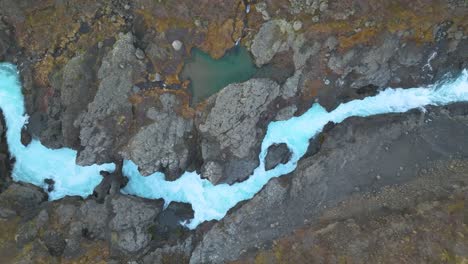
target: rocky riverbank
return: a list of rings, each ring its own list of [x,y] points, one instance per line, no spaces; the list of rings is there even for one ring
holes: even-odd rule
[[[282,120],[301,114],[316,101],[330,110],[342,102],[371,95],[386,87],[416,87],[454,76],[468,66],[468,7],[465,1],[382,1],[378,0],[335,2],[331,1],[271,0],[262,2],[226,1],[218,6],[207,0],[197,2],[177,1],[23,1],[0,0],[0,60],[14,62],[19,66],[30,121],[26,133],[52,148],[69,147],[79,151],[78,163],[85,165],[108,162],[120,163],[125,158],[133,160],[145,176],[160,170],[170,179],[176,179],[186,170],[198,170],[214,184],[244,181],[259,164],[258,155],[267,125],[274,120]],[[29,185],[11,182],[3,126],[0,124],[0,215],[4,230],[0,230],[0,259],[4,263],[39,260],[50,263],[62,261],[131,261],[174,263],[175,259],[196,263],[235,261],[280,261],[291,257],[283,251],[302,253],[308,245],[295,231],[315,238],[318,233],[324,244],[312,245],[328,260],[377,261],[387,253],[366,258],[364,246],[348,249],[346,256],[339,256],[337,246],[328,246],[347,233],[336,228],[359,217],[360,237],[369,237],[369,232],[404,232],[393,228],[390,223],[417,224],[420,216],[416,205],[440,201],[422,214],[428,216],[460,202],[460,195],[465,193],[467,113],[465,104],[433,109],[424,114],[416,111],[406,114],[351,119],[327,130],[315,139],[309,154],[292,174],[272,181],[253,199],[240,205],[219,223],[207,223],[191,232],[173,223],[189,218],[193,211],[185,204],[171,204],[167,210],[162,210],[162,202],[123,196],[118,191],[126,182],[120,174],[105,175],[94,196],[87,199],[70,198],[48,203],[45,192]],[[190,92],[180,73],[194,46],[218,59],[240,39],[240,44],[249,49],[256,64],[269,72],[242,83],[234,83],[194,107],[190,102]],[[441,253],[448,258],[466,258],[466,248],[458,247],[456,252],[442,242],[425,257],[438,262]],[[269,167],[288,160],[289,151],[279,148],[269,156]],[[390,222],[362,230],[377,218],[369,217],[374,214],[390,217]],[[376,200],[363,209],[351,201],[372,197]],[[425,186],[420,194],[405,198],[399,192],[414,190],[418,186]],[[461,214],[455,211],[440,218],[442,222],[452,217],[459,222]],[[299,251],[290,250],[291,240],[300,243]],[[329,216],[336,206],[345,206],[338,215]],[[323,236],[320,229],[329,224],[334,228]],[[459,232],[455,226],[442,232]],[[402,219],[401,212],[406,210],[409,217]],[[422,227],[433,223],[424,218]],[[422,251],[423,245],[411,250]]]

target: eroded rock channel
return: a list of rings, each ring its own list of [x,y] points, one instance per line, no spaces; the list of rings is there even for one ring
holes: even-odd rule
[[[148,176],[159,172],[163,181],[183,181],[185,171],[199,174],[214,188],[248,182],[257,166],[273,171],[294,159],[294,149],[279,143],[264,156],[259,156],[270,123],[300,117],[316,103],[333,112],[342,103],[374,96],[386,88],[426,87],[439,81],[456,79],[467,66],[467,7],[465,1],[348,1],[228,1],[218,8],[209,1],[88,1],[72,2],[0,0],[0,60],[17,65],[29,122],[18,141],[32,148],[37,141],[52,151],[69,150],[64,156],[76,154],[78,165],[115,164],[116,172],[102,173],[97,169],[84,178],[97,188],[87,190],[87,199],[75,196],[49,202],[61,187],[57,175],[81,175],[62,161],[60,170],[51,169],[34,175],[45,178],[35,183],[43,188],[12,180],[11,171],[16,160],[11,160],[6,150],[5,125],[0,131],[0,259],[1,263],[56,262],[175,263],[278,262],[375,262],[384,261],[443,262],[466,260],[466,230],[462,229],[466,205],[466,105],[462,103],[395,114],[349,118],[338,124],[330,125],[314,138],[294,171],[280,178],[271,179],[252,199],[238,204],[222,219],[201,224],[193,232],[178,224],[197,217],[197,205],[140,198],[121,194],[132,185],[123,174],[124,159],[134,161],[138,173]],[[190,60],[191,51],[198,50],[213,60],[222,59],[237,43],[253,61],[255,71],[209,92],[196,100],[182,72]],[[30,155],[34,158],[52,161],[47,155]],[[83,191],[75,187],[73,196]],[[181,188],[170,191],[182,195]],[[154,190],[165,190],[159,184]]]

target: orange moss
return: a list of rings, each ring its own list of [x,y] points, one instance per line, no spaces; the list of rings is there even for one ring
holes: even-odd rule
[[[52,3],[43,7],[26,11],[26,18],[24,24],[19,26],[18,39],[19,44],[31,51],[43,51],[55,47],[61,47],[73,37],[80,27],[79,23],[76,23],[73,16],[69,15],[68,11],[64,5],[58,5],[56,6]]]
[[[85,251],[85,253],[78,258],[69,260],[70,259],[62,259],[61,263],[68,264],[83,264],[92,263],[101,264],[105,264],[109,258],[110,254],[109,248],[107,244],[103,242],[96,242],[94,243],[86,244],[82,244],[83,247]]]
[[[394,33],[406,31],[410,33],[406,38],[420,43],[432,42],[434,38],[433,33],[433,29],[435,25],[448,19],[452,20],[455,24],[455,26],[460,25],[466,27],[468,19],[461,15],[454,15],[453,12],[448,12],[446,5],[435,2],[427,4],[423,7],[413,8],[407,6],[400,3],[389,2],[384,4],[383,10],[386,10],[378,14],[372,14],[364,16],[360,16],[346,20],[334,20],[322,21],[319,23],[313,24],[307,27],[307,31],[320,34],[333,34],[338,36],[341,50],[345,50],[359,44],[368,44],[374,40],[378,35],[384,32],[389,32]],[[364,25],[366,21],[373,21],[374,25],[366,28]],[[355,33],[356,28],[361,28],[361,31]]]
[[[180,18],[176,16],[164,17],[157,17],[152,13],[150,9],[137,9],[134,13],[143,17],[145,24],[148,28],[155,28],[159,32],[164,32],[172,28],[193,28],[194,26],[193,22],[190,20]]]
[[[359,43],[366,43],[373,40],[373,39],[377,34],[378,33],[377,29],[373,28],[366,28],[357,33],[352,35],[348,37],[344,36],[340,36],[338,39],[340,44],[340,48],[343,49],[347,49]]]
[[[183,117],[183,118],[190,119],[194,118],[195,114],[195,110],[190,105],[190,96],[187,91],[183,90],[160,89],[156,88],[157,89],[151,89],[144,92],[143,95],[145,97],[152,97],[158,99],[161,95],[165,93],[174,94],[178,98],[179,102],[179,106],[174,109],[176,113]],[[140,103],[143,101],[143,98],[140,98],[136,95],[135,98],[131,99],[133,104],[133,102]]]
[[[304,92],[303,97],[305,100],[309,100],[316,97],[318,95],[318,91],[323,88],[323,84],[322,80],[318,79],[316,80],[306,80]]]
[[[120,30],[125,24],[125,20],[121,17],[117,17],[114,21],[107,17],[103,17],[96,21],[91,25],[91,29],[89,33],[80,35],[80,37],[76,43],[69,43],[69,50],[77,50],[84,51],[88,48],[111,37],[115,37]]]
[[[235,37],[233,30],[233,28],[243,27],[243,21],[237,21],[237,22],[232,19],[228,19],[220,24],[213,22],[209,24],[207,33],[205,39],[200,48],[207,53],[208,53],[215,59],[219,59],[224,55],[225,51],[233,47],[234,43],[233,37]]]
[[[433,25],[443,20],[443,7],[436,7],[429,6],[425,9],[429,13],[416,13],[411,10],[402,8],[401,6],[393,5],[388,8],[395,16],[390,17],[384,27],[390,32],[394,33],[399,31],[403,31],[407,30],[412,29],[414,32],[410,38],[416,41],[421,42],[431,42],[433,39],[433,32],[432,34]]]
[[[45,87],[50,86],[49,77],[52,71],[67,63],[67,61],[78,53],[84,52],[90,47],[105,39],[115,35],[126,22],[120,17],[116,17],[112,22],[110,18],[104,16],[92,22],[89,33],[77,35],[81,23],[77,22],[79,17],[92,17],[92,14],[81,13],[81,9],[73,9],[72,5],[61,4],[57,4],[53,1],[43,1],[34,8],[25,11],[26,15],[25,21],[17,25],[16,35],[20,46],[24,47],[29,53],[43,54],[42,59],[33,66],[35,84],[41,87]],[[51,54],[58,49],[62,50],[65,52],[54,59]]]
[[[346,21],[330,21],[332,22],[320,23],[311,25],[307,30],[308,31],[319,33],[330,33],[332,32],[336,34],[341,34],[343,33],[352,31],[354,28],[352,22]]]
[[[39,62],[34,65],[34,76],[33,76],[35,84],[41,87],[48,87],[50,86],[49,77],[50,73],[55,69],[60,66],[65,64],[68,60],[62,56],[57,58],[52,57],[50,54],[46,54]]]

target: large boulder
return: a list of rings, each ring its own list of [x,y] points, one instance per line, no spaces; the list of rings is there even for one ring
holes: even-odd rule
[[[209,166],[216,169],[204,168],[210,171],[222,172],[223,177],[212,173],[212,179],[216,179],[221,181],[231,183],[244,179],[250,175],[255,167],[259,165],[258,156],[261,140],[264,136],[267,123],[273,117],[268,117],[268,110],[269,106],[279,94],[280,88],[278,84],[268,79],[252,79],[246,82],[231,84],[226,87],[216,95],[210,99],[211,106],[206,115],[201,117],[198,127],[201,137],[201,150],[204,162],[204,167]],[[215,166],[212,162],[216,162]]]
[[[142,128],[129,142],[123,153],[124,157],[131,160],[137,164],[142,174],[147,175],[158,171],[162,171],[166,173],[166,177],[173,179],[177,177],[186,170],[190,162],[189,155],[192,147],[189,143],[192,137],[193,119],[187,119],[179,115],[174,111],[180,104],[173,94],[164,93],[159,97],[160,105],[158,108],[154,107],[148,109],[146,115],[153,123]]]
[[[109,224],[112,235],[111,245],[114,250],[128,254],[137,252],[147,246],[151,240],[151,236],[147,230],[154,224],[155,219],[161,210],[161,206],[157,206],[153,203],[145,203],[142,199],[129,196],[124,196],[120,195],[111,200],[111,204],[114,215]]]
[[[33,211],[36,210],[41,203],[47,200],[47,195],[39,188],[33,185],[29,184],[17,183],[12,183],[6,190],[0,194],[0,208],[5,208],[16,211],[19,215],[25,214],[29,214]]]
[[[277,165],[282,164],[286,164],[290,159],[292,155],[292,154],[288,147],[286,143],[282,143],[280,144],[274,144],[270,146],[267,150],[267,154],[265,158],[265,170],[269,170],[274,169]]]

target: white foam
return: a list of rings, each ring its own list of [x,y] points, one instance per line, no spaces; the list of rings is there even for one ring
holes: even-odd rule
[[[145,177],[141,176],[135,164],[130,161],[125,161],[123,172],[130,180],[123,192],[153,199],[162,198],[167,202],[173,201],[191,203],[195,212],[194,219],[186,225],[190,228],[194,228],[203,221],[218,220],[225,216],[228,210],[241,201],[251,199],[271,178],[280,176],[291,172],[296,168],[297,162],[305,153],[308,147],[309,139],[319,133],[328,122],[340,123],[345,119],[352,116],[359,116],[363,117],[380,114],[405,112],[411,109],[423,107],[427,105],[443,105],[455,102],[468,101],[468,74],[466,70],[454,81],[431,87],[406,89],[386,89],[375,96],[353,101],[339,105],[334,111],[328,112],[318,104],[313,105],[308,111],[301,116],[292,118],[288,120],[270,123],[261,147],[260,160],[260,165],[246,181],[230,185],[222,184],[214,186],[207,180],[201,179],[197,173],[187,172],[179,179],[173,182],[165,181],[163,174],[158,173]],[[264,171],[264,160],[269,146],[276,143],[286,143],[293,153],[291,160],[286,164],[281,164],[269,171]]]
[[[71,149],[66,148],[58,149],[48,149],[35,139],[26,147],[21,142],[21,130],[27,121],[27,117],[25,114],[24,101],[18,76],[18,73],[13,65],[4,63],[0,63],[0,107],[2,110],[5,118],[7,129],[7,141],[12,158],[16,160],[12,174],[13,180],[26,182],[46,188],[45,179],[51,179],[55,182],[53,191],[49,193],[49,198],[53,200],[61,198],[67,195],[78,195],[84,197],[89,196],[102,179],[99,171],[107,171],[111,172],[115,170],[115,164],[109,164],[86,166],[79,166],[75,163],[77,152]]]
[[[282,121],[270,123],[261,147],[260,165],[246,181],[232,185],[222,184],[214,186],[195,172],[187,172],[175,181],[165,181],[163,173],[156,173],[145,177],[141,176],[136,165],[132,161],[124,160],[123,174],[129,178],[129,182],[122,192],[152,199],[164,198],[166,205],[173,201],[190,203],[195,211],[194,219],[185,224],[190,228],[194,228],[203,221],[218,220],[225,216],[226,212],[242,200],[250,199],[271,179],[291,172],[297,167],[297,162],[306,152],[310,139],[320,132],[329,121],[339,123],[350,116],[359,116],[363,117],[378,114],[403,112],[428,105],[443,105],[456,102],[468,101],[468,73],[465,69],[456,80],[425,88],[399,89],[386,89],[375,96],[342,104],[329,113],[318,104],[313,105],[308,111],[301,116]],[[7,139],[11,154],[16,160],[13,172],[13,180],[22,181],[45,187],[44,180],[49,178],[55,180],[55,189],[50,195],[50,199],[57,199],[67,195],[78,195],[87,197],[101,180],[99,170],[112,171],[116,168],[114,164],[107,164],[84,167],[75,165],[76,151],[67,148],[52,150],[45,147],[35,139],[26,148],[20,143],[21,130],[28,119],[25,115],[23,98],[16,68],[12,65],[3,63],[0,67],[0,107],[3,111],[8,129]],[[275,143],[286,143],[293,153],[291,160],[286,164],[281,164],[269,171],[264,170],[264,161],[268,147]]]

